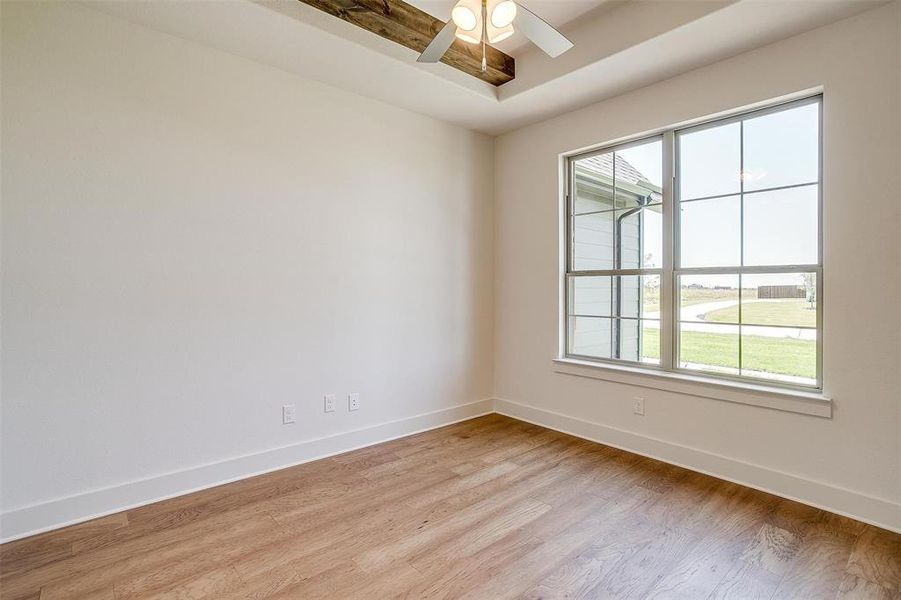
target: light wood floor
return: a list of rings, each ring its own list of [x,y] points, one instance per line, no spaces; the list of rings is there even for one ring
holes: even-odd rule
[[[533,598],[901,598],[901,536],[741,486],[496,415],[492,415],[385,444],[208,490],[0,546],[0,595],[3,599],[250,598]]]

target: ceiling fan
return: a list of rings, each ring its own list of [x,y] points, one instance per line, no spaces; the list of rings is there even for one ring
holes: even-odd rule
[[[557,57],[573,47],[573,43],[540,17],[513,0],[459,0],[452,10],[451,19],[432,40],[416,61],[426,63],[438,63],[452,45],[455,37],[469,43],[482,45],[482,72],[487,71],[486,47],[488,43],[496,43],[511,36],[515,31],[519,31],[538,47],[551,57]]]

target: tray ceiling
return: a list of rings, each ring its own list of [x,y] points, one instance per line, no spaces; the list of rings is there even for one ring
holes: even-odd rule
[[[777,1],[745,0],[521,0],[547,18],[575,43],[575,47],[555,60],[528,44],[515,51],[516,79],[497,87],[443,64],[417,64],[416,52],[295,0],[190,0],[110,2],[106,0],[82,0],[81,4],[101,12],[247,58],[295,74],[481,132],[495,135],[566,112],[827,24],[886,3],[882,0]],[[453,5],[453,0],[411,0],[421,8],[436,13]]]

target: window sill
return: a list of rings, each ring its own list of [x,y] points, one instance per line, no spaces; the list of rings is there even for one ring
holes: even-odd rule
[[[571,359],[558,358],[553,361],[557,373],[596,379],[737,403],[826,418],[832,418],[832,400],[822,394],[771,387],[750,383],[740,383],[678,373],[611,364],[601,364]]]

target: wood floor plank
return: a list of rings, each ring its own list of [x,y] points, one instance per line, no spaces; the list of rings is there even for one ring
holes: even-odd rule
[[[358,567],[351,560],[338,563],[327,570],[312,577],[303,577],[293,584],[282,589],[270,598],[274,599],[319,598],[340,598],[341,590],[358,581],[361,577]]]
[[[780,598],[898,599],[901,594],[901,535],[721,480],[498,415],[489,415],[383,444],[210,489],[0,546],[0,594],[4,600],[166,599],[221,600],[291,598],[601,598]]]
[[[127,513],[120,513],[91,520],[59,531],[42,534],[0,546],[0,577],[8,577],[25,569],[32,569],[44,564],[57,561],[70,556],[73,552],[73,547],[86,540],[108,532],[122,529],[129,523]]]
[[[514,443],[518,440],[527,438],[529,434],[525,432],[508,431],[503,435],[489,436],[485,439],[475,438],[460,438],[454,444],[438,444],[404,456],[397,460],[385,463],[362,471],[363,476],[371,480],[376,480],[383,477],[401,475],[416,470],[435,467],[450,468],[486,454],[500,446],[506,444]]]
[[[141,593],[140,598],[147,600],[162,600],[166,599],[181,600],[198,600],[217,599],[226,594],[241,590],[243,582],[233,566],[227,566],[194,577],[166,589],[158,590],[154,593]],[[118,590],[114,588],[117,598],[122,597]]]
[[[532,499],[527,499],[510,506],[506,507],[450,539],[445,539],[438,543],[431,543],[419,551],[406,557],[406,561],[416,567],[426,562],[448,564],[457,560],[465,559],[528,524],[538,519],[552,508],[548,505]]]
[[[218,596],[217,600],[262,600],[274,597],[288,589],[299,584],[304,579],[295,570],[288,568],[267,570],[252,578],[242,578],[242,584],[240,588],[223,593]]]
[[[890,590],[867,580],[848,573],[844,577],[837,595],[837,600],[901,600],[901,591]]]
[[[611,500],[598,498],[573,496],[568,504],[553,508],[542,518],[531,522],[463,560],[454,560],[451,565],[426,555],[419,558],[413,565],[426,576],[422,585],[407,592],[407,598],[457,598],[476,590],[481,590],[499,573],[516,568],[520,560],[528,560],[527,556],[541,556],[541,547],[547,540],[560,537],[561,533],[578,526],[585,540],[585,523],[595,515],[603,513],[604,507]],[[575,552],[579,546],[573,537],[569,537],[568,552]]]
[[[735,484],[725,484],[712,492],[713,502],[720,502],[720,513],[708,521],[698,523],[696,527],[699,538],[694,547],[683,553],[677,564],[661,577],[647,594],[648,598],[689,600],[709,597],[752,541],[771,510],[771,504],[763,501],[755,491]]]
[[[451,479],[428,490],[427,492],[405,500],[405,504],[415,509],[430,505],[507,474],[519,469],[519,465],[511,462],[502,462],[486,468],[476,469],[463,476]]]
[[[842,583],[855,540],[855,535],[826,522],[813,525],[801,540],[799,549],[788,571],[772,597],[788,597],[800,599],[815,599],[835,596]]]
[[[800,545],[800,539],[790,531],[776,527],[767,522],[758,528],[756,533],[737,561],[709,597],[719,599],[739,596],[751,599],[767,599],[772,598],[782,579],[788,570]]]
[[[611,574],[597,584],[592,592],[596,596],[607,595],[625,597],[646,597],[659,580],[676,566],[683,556],[694,554],[696,546],[701,542],[703,528],[723,514],[723,506],[728,499],[715,493],[720,482],[705,475],[691,473],[678,480],[668,472],[664,485],[653,489],[662,495],[646,513],[647,517],[636,537],[647,535],[649,539],[646,544],[633,544],[615,575]],[[655,573],[651,576],[640,566],[653,564]]]
[[[576,559],[577,566],[565,565],[557,575],[544,582],[533,594],[537,596],[568,597],[642,597],[655,582],[656,577],[649,577],[643,570],[629,567],[653,562],[657,571],[667,569],[667,561],[674,561],[674,550],[685,541],[679,533],[687,528],[692,516],[703,518],[703,513],[699,511],[704,493],[715,485],[715,481],[702,475],[691,474],[698,485],[686,485],[677,489],[671,496],[663,492],[666,487],[646,486],[644,477],[638,484],[638,488],[651,490],[657,496],[645,511],[629,511],[609,534],[600,535],[591,547]],[[683,471],[683,476],[690,476]]]
[[[448,473],[431,471],[417,478],[405,479],[402,485],[392,482],[380,482],[380,493],[373,493],[367,489],[362,490],[363,495],[357,496],[349,494],[338,507],[303,514],[295,518],[287,518],[282,514],[273,515],[283,529],[268,545],[255,548],[237,567],[244,577],[255,577],[264,569],[296,568],[306,578],[326,568],[335,557],[345,560],[354,552],[359,552],[385,540],[411,535],[424,522],[438,519],[451,513],[447,507],[439,505],[422,513],[407,510],[402,501],[409,495],[424,491],[448,479]]]
[[[901,537],[890,532],[868,526],[859,536],[853,548],[848,567],[849,573],[888,589],[901,592]]]
[[[327,460],[312,463],[191,494],[187,496],[129,511],[129,526],[117,529],[73,543],[74,554],[88,553],[110,547],[118,546],[128,541],[167,531],[186,530],[187,526],[201,523],[210,518],[219,518],[230,511],[241,510],[243,515],[250,512],[265,513],[269,508],[254,508],[265,502],[283,497],[307,504],[314,498],[333,498],[342,494],[351,486],[362,480],[352,469],[336,468],[335,464]],[[229,492],[229,485],[235,485],[234,489]]]
[[[119,597],[134,597],[176,582],[181,578],[188,577],[239,548],[242,541],[249,537],[259,537],[268,535],[275,530],[276,525],[269,516],[264,515],[253,518],[237,521],[224,528],[216,528],[190,539],[147,551],[132,545],[132,551],[120,556],[120,560],[96,567],[90,563],[76,563],[82,568],[43,587],[43,600],[61,600],[81,596],[93,590],[108,587],[115,587]]]
[[[634,486],[628,494],[608,502],[597,512],[587,516],[583,521],[572,525],[557,535],[547,537],[547,542],[533,558],[539,561],[529,567],[534,576],[526,579],[515,580],[515,573],[501,573],[492,581],[494,593],[503,594],[501,588],[518,590],[515,596],[528,592],[527,597],[536,598],[552,598],[579,597],[594,588],[610,564],[609,556],[598,549],[608,543],[614,543],[629,523],[660,499],[660,494],[642,486]]]
[[[480,593],[485,591],[487,582],[499,572],[515,569],[530,557],[535,555],[545,542],[518,530],[464,560],[456,560],[450,563],[430,566],[422,565],[416,569],[424,574],[419,582],[405,591],[402,597],[410,599],[452,598],[461,598],[474,591]]]

